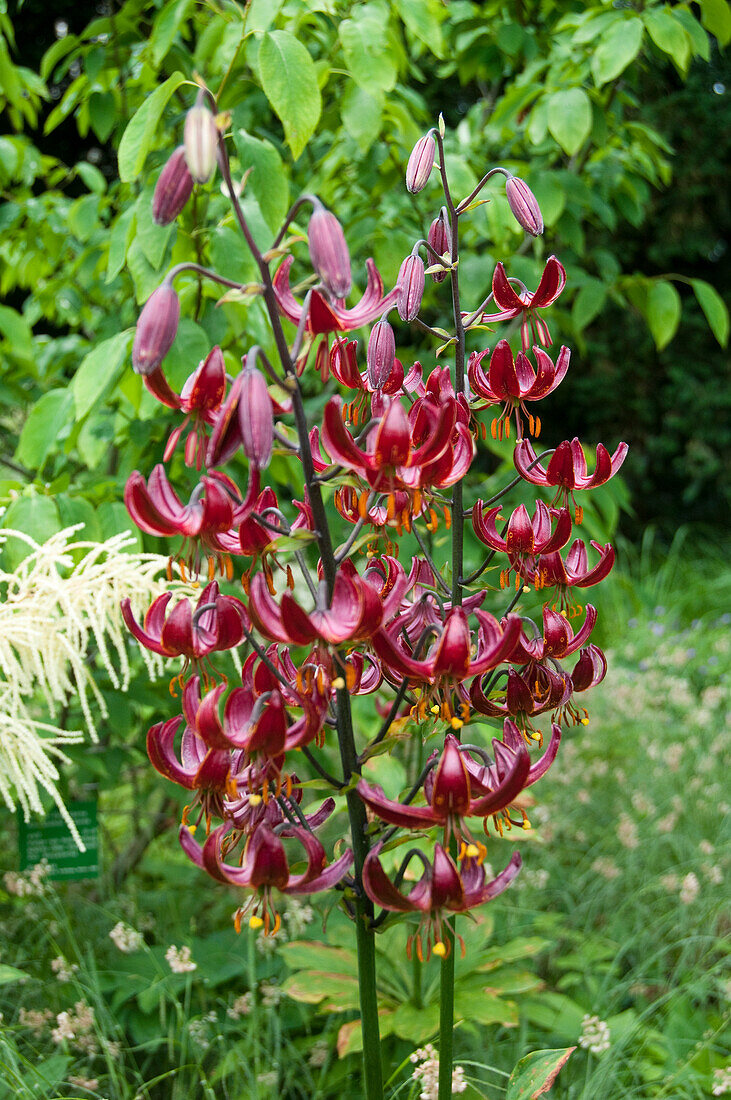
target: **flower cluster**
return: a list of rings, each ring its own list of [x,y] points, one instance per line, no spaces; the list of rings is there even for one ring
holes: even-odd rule
[[[470,313],[460,310],[457,286],[459,221],[481,188],[455,207],[447,185],[441,130],[425,135],[408,161],[407,187],[417,195],[439,159],[446,205],[401,266],[397,284],[389,292],[371,259],[364,294],[348,306],[352,275],[345,235],[336,217],[311,194],[298,199],[268,252],[259,252],[237,200],[225,138],[201,111],[215,104],[207,91],[187,117],[185,143],[159,177],[155,217],[175,218],[199,179],[208,179],[218,165],[238,223],[256,262],[260,281],[245,290],[263,296],[280,362],[273,364],[259,345],[242,348],[241,371],[231,378],[231,352],[214,346],[176,394],[165,377],[163,361],[174,340],[180,312],[173,280],[186,272],[232,286],[214,272],[186,262],[172,269],[141,311],[132,358],[149,391],[176,417],[160,465],[130,476],[124,497],[132,518],[147,534],[180,540],[173,554],[200,587],[197,601],[160,596],[140,621],[125,602],[124,620],[140,643],[164,661],[183,659],[170,684],[180,709],[148,730],[147,751],[156,770],[191,793],[179,833],[183,850],[202,871],[245,892],[235,918],[274,936],[282,925],[277,900],[337,887],[345,910],[372,931],[396,913],[414,914],[419,923],[408,943],[419,958],[450,955],[452,919],[496,897],[514,881],[522,862],[516,850],[494,875],[486,861],[486,837],[529,828],[526,792],[555,762],[565,727],[588,721],[576,698],[606,675],[605,655],[590,639],[598,612],[577,595],[605,578],[614,563],[613,547],[581,539],[582,494],[604,484],[621,466],[628,448],[622,442],[612,454],[600,443],[590,464],[578,437],[536,454],[532,442],[542,430],[536,404],[556,389],[569,368],[569,348],[550,354],[551,336],[541,313],[559,297],[567,276],[558,258],[550,256],[534,293],[497,264],[489,297]],[[508,487],[464,507],[463,484],[486,433],[486,409],[494,439],[508,441],[515,425],[514,479],[536,490],[534,504],[503,511]],[[394,800],[363,773],[369,759],[407,737],[438,744],[415,769],[410,790]],[[454,366],[400,363],[392,313],[445,339]],[[420,316],[427,275],[453,287],[454,336],[428,326]],[[285,232],[303,206],[312,210],[307,229],[309,290],[299,299],[289,281],[297,257],[286,250]],[[527,185],[503,168],[509,203],[520,225],[533,236],[543,231],[541,212]],[[300,463],[304,490],[297,501],[267,483],[271,456],[282,453]],[[514,354],[504,330],[489,347],[466,356],[466,337],[490,324],[515,319],[522,325],[522,350]],[[318,833],[347,793],[350,836],[329,855]],[[327,387],[317,422],[309,420],[300,379],[309,370]],[[368,742],[353,727],[352,699],[369,695],[377,719]],[[470,575],[464,560],[466,522],[487,550],[486,561]],[[318,805],[305,805],[305,781],[316,778],[333,793]],[[453,543],[449,562],[434,560],[434,540],[447,534]],[[235,455],[246,460],[246,485],[224,469]],[[240,658],[240,681],[231,682],[224,656],[230,650]],[[364,353],[348,334],[373,322]],[[537,622],[518,607],[529,593],[540,609]],[[427,834],[434,847],[410,846],[394,864],[394,851]],[[188,489],[173,459],[182,436]],[[419,551],[408,562],[400,559],[403,542],[412,537]],[[547,715],[546,744],[537,720]],[[332,775],[335,748],[342,767]]]
[[[439,1059],[436,1051],[432,1044],[428,1044],[423,1048],[419,1048],[409,1056],[409,1060],[415,1067],[410,1078],[420,1085],[419,1100],[437,1100],[439,1088]],[[467,1091],[467,1084],[464,1074],[464,1069],[460,1066],[455,1066],[452,1072],[451,1091],[453,1096]]]
[[[578,1041],[581,1047],[595,1054],[602,1054],[610,1048],[610,1030],[608,1024],[597,1016],[586,1014],[582,1019],[581,1034]]]

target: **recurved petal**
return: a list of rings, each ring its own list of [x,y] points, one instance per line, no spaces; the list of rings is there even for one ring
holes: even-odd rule
[[[465,894],[465,908],[472,908],[491,900],[500,895],[512,882],[519,872],[522,865],[522,859],[519,853],[515,852],[506,868],[492,880]],[[465,860],[463,864],[463,873],[465,873],[464,866],[469,861]]]
[[[502,262],[498,262],[493,275],[492,286],[494,301],[501,311],[507,311],[522,312],[524,308],[524,303],[512,287],[509,282]]]
[[[532,308],[544,308],[550,305],[558,298],[566,283],[566,273],[564,267],[553,254],[547,261],[537,289],[532,296],[530,304]]]
[[[371,786],[364,780],[360,779],[357,785],[358,794],[368,807],[382,820],[396,826],[408,828],[428,828],[435,824],[443,823],[446,818],[446,812],[437,812],[430,806],[414,806],[410,804],[404,804],[388,799],[380,786],[376,785]]]
[[[381,846],[377,844],[368,854],[364,862],[363,871],[363,886],[366,893],[373,903],[387,910],[399,912],[409,912],[418,908],[394,886],[384,871],[379,858]]]

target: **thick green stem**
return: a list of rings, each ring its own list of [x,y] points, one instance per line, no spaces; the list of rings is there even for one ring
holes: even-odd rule
[[[364,1094],[367,1100],[382,1100],[383,1088],[376,979],[375,933],[373,927],[374,907],[362,888],[362,869],[369,847],[366,831],[367,821],[365,806],[355,790],[350,790],[346,796],[354,859],[354,875],[356,886],[356,934],[363,1051]],[[360,770],[354,741],[349,693],[346,687],[337,691],[337,711],[340,754],[346,782]]]

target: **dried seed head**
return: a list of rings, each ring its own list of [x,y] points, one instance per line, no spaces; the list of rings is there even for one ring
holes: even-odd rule
[[[367,350],[367,376],[371,387],[376,391],[382,389],[389,379],[394,367],[395,359],[395,336],[392,328],[387,320],[382,319],[373,326],[370,335]]]
[[[177,331],[180,313],[180,304],[176,293],[171,283],[164,282],[153,293],[145,304],[138,320],[132,352],[132,361],[134,370],[141,375],[148,375],[157,369],[173,344]]]
[[[397,283],[398,290],[397,309],[400,318],[405,321],[413,321],[420,309],[425,286],[425,265],[418,255],[412,254],[403,261],[399,273]]]
[[[341,225],[336,217],[317,201],[308,225],[308,245],[313,266],[328,290],[338,299],[345,298],[351,287],[352,280],[349,254]]]
[[[434,164],[436,151],[436,141],[431,131],[416,143],[410,155],[406,171],[406,188],[411,193],[418,193],[425,187]]]
[[[190,197],[193,186],[193,179],[186,163],[184,146],[180,145],[168,160],[161,173],[155,188],[152,204],[152,218],[155,223],[162,226],[171,224],[182,210]]]
[[[506,184],[506,194],[512,213],[522,228],[532,236],[542,235],[544,228],[543,219],[537,200],[525,181],[511,175]]]
[[[188,168],[194,181],[200,184],[206,183],[212,176],[215,169],[218,144],[218,132],[214,115],[209,108],[202,103],[197,103],[186,115],[184,131],[184,141],[185,157]]]

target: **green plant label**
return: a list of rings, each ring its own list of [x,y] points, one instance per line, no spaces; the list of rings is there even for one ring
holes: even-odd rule
[[[18,812],[20,865],[21,872],[34,866],[44,858],[50,863],[49,879],[58,880],[89,879],[99,877],[99,845],[96,801],[70,802],[67,807],[86,848],[83,853],[79,850],[67,826],[58,810],[51,811],[42,819],[29,822],[23,820],[22,814]]]

